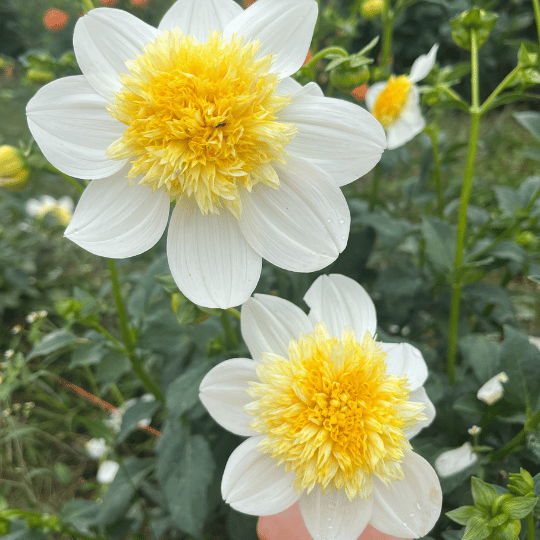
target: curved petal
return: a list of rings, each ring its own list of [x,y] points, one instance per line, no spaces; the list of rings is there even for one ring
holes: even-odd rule
[[[437,472],[441,478],[446,478],[464,470],[470,467],[478,461],[478,454],[475,453],[470,442],[466,442],[460,447],[449,450],[443,452],[435,459],[434,466]]]
[[[134,60],[137,54],[141,54],[143,47],[149,42],[154,40],[157,34],[157,30],[126,11],[110,8],[94,8],[78,20],[75,27],[73,42],[75,54],[80,68],[87,80],[98,93],[105,97],[109,98],[122,87],[118,75],[127,72],[125,61]]]
[[[134,256],[146,251],[155,245],[164,232],[169,217],[170,199],[168,194],[163,188],[154,192],[147,186],[131,185],[127,177],[128,166],[121,171],[106,178],[93,180],[84,191],[79,201],[69,225],[65,232],[65,236],[84,249],[96,255],[114,258],[124,258]]]
[[[419,102],[419,89],[414,85],[410,90],[406,105],[395,122],[388,127],[387,131],[388,149],[394,149],[399,147],[411,140],[423,130],[425,126],[425,121],[422,115]]]
[[[416,59],[411,68],[409,79],[413,84],[418,82],[426,77],[434,66],[439,45],[435,44],[426,55],[422,55]]]
[[[345,276],[337,274],[319,276],[308,290],[304,298],[310,309],[309,317],[314,324],[324,321],[331,336],[341,338],[344,327],[352,327],[357,338],[361,341],[366,331],[375,337],[377,323],[375,307],[371,299],[363,287],[355,281]]]
[[[430,426],[436,415],[436,410],[433,404],[429,398],[424,388],[425,387],[420,387],[410,393],[409,401],[414,402],[419,402],[424,403],[427,407],[422,411],[427,417],[427,419],[420,422],[410,429],[405,431],[405,436],[409,439],[415,436],[425,427]]]
[[[340,186],[350,183],[371,170],[379,161],[386,146],[386,137],[383,127],[370,113],[358,105],[342,100],[299,92],[294,95],[291,103],[277,114],[281,121],[294,123],[299,131],[287,146],[287,151],[294,155],[311,161],[330,174]]]
[[[260,40],[259,57],[263,57],[269,54],[275,55],[271,71],[283,77],[289,76],[301,68],[306,58],[313,35],[318,12],[318,4],[313,0],[296,0],[292,2],[288,0],[258,0],[226,26],[223,37],[230,37],[235,33],[243,36],[249,41]]]
[[[250,194],[245,190],[242,195],[242,215],[240,226],[244,235],[253,248],[264,258],[273,264],[283,269],[300,272],[312,272],[328,266],[346,246],[350,223],[350,214],[345,198],[336,184],[324,171],[305,160],[289,157],[286,166],[274,165],[280,181],[280,187],[276,189],[258,183]]]
[[[252,359],[234,358],[220,363],[207,373],[201,382],[199,390],[199,396],[201,401],[215,421],[229,431],[241,436],[250,436],[256,433],[249,428],[249,424],[254,417],[246,413],[242,407],[254,399],[246,392],[250,381],[258,381],[254,363]]]
[[[308,317],[300,308],[288,301],[277,297],[268,295],[257,294],[242,305],[241,329],[243,338],[251,353],[254,360],[259,361],[263,352],[273,353],[288,358],[288,347],[290,340],[299,338],[300,334],[313,331],[313,326]]]
[[[318,485],[308,494],[304,494],[299,501],[300,510],[305,524],[312,538],[331,540],[356,540],[368,524],[372,513],[373,503],[371,499],[365,500],[358,497],[350,502],[344,491],[332,489],[323,495]]]
[[[428,376],[428,369],[421,352],[413,346],[407,343],[381,343],[381,349],[387,353],[386,363],[387,363],[387,373],[400,377],[405,376],[409,379],[409,387],[412,392],[422,386]]]
[[[296,492],[293,487],[294,477],[294,472],[284,472],[283,467],[278,467],[277,462],[268,455],[257,451],[258,444],[266,435],[259,435],[248,439],[233,451],[227,463],[223,474],[221,489],[224,500],[238,511],[247,514],[261,516],[276,514],[285,510],[297,502],[300,497],[300,492]]]
[[[53,81],[40,89],[27,105],[27,113],[29,129],[46,158],[62,172],[68,175],[86,179],[102,178],[118,171],[123,167],[125,161],[110,160],[106,155],[107,147],[123,135],[124,125],[110,116],[106,110],[107,100],[95,92],[83,76],[72,76]]]
[[[166,13],[158,26],[158,30],[171,30],[177,26],[184,34],[194,36],[200,43],[205,43],[209,36],[210,32],[215,31],[223,32],[224,28],[235,18],[243,13],[243,9],[233,0],[185,0],[175,2],[172,6]]]
[[[405,475],[404,480],[395,481],[386,486],[376,478],[373,483],[373,512],[369,523],[381,532],[403,538],[418,538],[427,534],[434,526],[441,512],[442,500],[442,494],[440,484],[436,473],[430,464],[423,458],[414,452],[410,452],[404,456],[402,467]]]
[[[324,93],[318,84],[314,82],[310,82],[304,86],[301,85],[291,77],[287,77],[281,80],[276,90],[276,94],[285,94],[308,95],[322,97],[324,97]]]
[[[365,102],[368,110],[372,110],[380,94],[385,88],[387,85],[387,81],[383,82],[376,83],[370,86],[366,92],[365,98]]]
[[[183,294],[196,304],[206,307],[215,307],[224,309],[241,304],[247,300],[253,291],[260,276],[262,259],[250,246],[243,237],[236,218],[224,208],[221,215],[213,214],[203,215],[195,202],[190,199],[181,199],[177,203],[172,215],[168,233],[167,252],[171,272],[175,281]]]

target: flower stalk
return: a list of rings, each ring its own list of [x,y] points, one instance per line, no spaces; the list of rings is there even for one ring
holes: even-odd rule
[[[394,13],[390,6],[390,0],[384,0],[384,5],[382,15],[383,30],[381,52],[381,56],[380,67],[384,68],[387,67],[390,63],[393,35],[393,31]]]
[[[95,7],[92,0],[82,0],[83,8],[84,9],[86,13],[95,8]]]
[[[532,0],[532,2],[534,10],[536,24],[539,43],[540,45],[540,4],[539,0]]]
[[[437,213],[439,218],[443,220],[444,214],[443,215],[444,204],[442,190],[441,168],[439,150],[439,130],[437,126],[429,126],[424,129],[431,140],[433,156],[433,176],[435,181],[437,200]]]

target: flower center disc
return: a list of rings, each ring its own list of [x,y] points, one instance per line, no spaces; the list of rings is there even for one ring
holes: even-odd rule
[[[397,118],[405,106],[412,84],[407,76],[402,75],[398,77],[391,76],[384,90],[379,95],[374,105],[372,113],[379,121],[384,128],[388,128]]]
[[[364,498],[371,496],[373,474],[386,483],[403,477],[401,463],[404,453],[410,446],[404,432],[426,417],[422,412],[425,404],[409,402],[409,391],[406,377],[396,377],[386,373],[385,353],[367,332],[360,344],[351,330],[344,330],[341,340],[330,337],[323,323],[317,325],[313,334],[308,334],[289,344],[289,358],[268,354],[263,356],[263,362],[256,367],[260,383],[251,383],[248,393],[258,400],[245,405],[245,410],[256,417],[249,425],[253,430],[267,435],[259,445],[259,450],[285,464],[285,470],[296,473],[295,488],[311,490],[319,483],[324,491],[328,487],[344,489],[350,501],[357,495]]]
[[[109,114],[127,126],[121,138],[108,147],[107,154],[110,159],[130,159],[131,165],[129,176],[155,190],[164,187],[173,199],[193,195],[201,211],[219,213],[219,207],[225,205],[236,217],[240,217],[241,207],[238,183],[250,191],[259,181],[278,189],[280,182],[272,165],[273,161],[284,163],[285,149],[297,130],[294,125],[277,121],[276,113],[290,103],[290,96],[274,94],[279,82],[277,75],[269,72],[272,62],[272,55],[257,59],[258,41],[243,45],[243,38],[235,36],[225,41],[219,32],[214,32],[205,44],[176,30],[161,32],[154,42],[147,44],[137,59],[126,63],[129,72],[121,76],[122,87],[108,107]]]

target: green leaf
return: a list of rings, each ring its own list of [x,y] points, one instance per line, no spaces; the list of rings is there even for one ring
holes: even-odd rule
[[[123,415],[120,431],[118,434],[118,441],[119,443],[125,440],[129,434],[138,428],[140,420],[151,419],[154,414],[160,407],[160,403],[155,400],[147,401],[139,398],[136,403],[128,408]]]
[[[514,117],[524,128],[528,130],[531,135],[540,143],[540,112],[525,111],[527,112],[522,112],[514,113]]]
[[[228,508],[227,523],[227,531],[231,539],[238,540],[257,540],[257,525],[258,517],[244,514],[236,511],[230,507]]]
[[[472,496],[476,507],[487,512],[489,511],[494,500],[497,498],[498,494],[497,490],[491,485],[483,481],[476,477],[471,477],[471,486]]]
[[[517,191],[507,186],[495,186],[494,189],[500,210],[505,215],[514,217],[515,213],[522,209],[522,204],[521,199]]]
[[[539,473],[535,475],[533,479],[534,481],[534,490],[533,488],[534,494],[538,497],[540,497],[540,473]]]
[[[168,386],[166,394],[166,402],[167,408],[173,418],[177,418],[189,410],[198,403],[199,397],[199,387],[200,383],[210,368],[209,364],[203,362],[196,364],[188,369]]]
[[[481,334],[470,334],[459,341],[459,346],[464,359],[473,370],[479,383],[482,384],[486,382],[501,371],[500,366],[500,353],[501,345],[488,336]]]
[[[535,406],[540,390],[540,350],[529,342],[527,337],[510,326],[504,325],[505,338],[503,342],[500,355],[501,361],[501,370],[507,374],[509,380],[505,387],[505,398],[512,403],[524,405],[531,407]]]
[[[47,335],[38,343],[34,347],[28,356],[27,360],[40,356],[44,356],[51,353],[65,348],[79,341],[77,337],[65,329],[59,329]]]
[[[99,363],[108,350],[103,342],[93,343],[85,343],[75,348],[72,353],[69,368],[87,365],[93,365]]]
[[[538,502],[538,498],[534,497],[514,496],[513,498],[506,501],[501,505],[501,511],[507,515],[514,519],[522,519],[529,515]]]
[[[124,374],[131,371],[131,363],[127,355],[123,352],[116,350],[108,350],[99,363],[96,368],[95,377],[98,382],[106,384],[116,383]]]
[[[491,531],[489,527],[485,518],[477,516],[473,516],[468,522],[463,536],[463,540],[483,540],[489,536]]]
[[[58,514],[58,516],[63,523],[72,525],[75,528],[80,532],[86,532],[88,528],[93,522],[101,506],[97,502],[83,499],[72,499],[64,504]]]
[[[458,524],[465,526],[470,519],[474,516],[482,516],[482,513],[476,507],[472,506],[463,506],[448,512],[445,515]]]
[[[442,221],[432,218],[424,217],[422,224],[422,231],[426,244],[426,254],[435,267],[441,270],[450,270],[454,268],[455,252],[455,228]]]

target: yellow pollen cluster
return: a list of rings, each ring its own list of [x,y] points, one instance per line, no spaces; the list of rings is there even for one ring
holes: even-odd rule
[[[403,109],[407,100],[412,84],[406,75],[397,77],[391,76],[384,90],[379,95],[373,108],[372,113],[379,121],[384,128],[388,128],[397,118]]]
[[[137,59],[126,63],[129,73],[121,75],[122,87],[108,107],[109,114],[127,126],[121,138],[108,147],[107,154],[110,159],[129,159],[131,164],[129,176],[155,190],[165,186],[172,200],[193,195],[202,213],[219,213],[219,207],[225,205],[236,217],[240,217],[241,209],[239,184],[250,191],[259,181],[278,189],[279,181],[272,162],[284,162],[284,149],[297,132],[294,125],[277,121],[276,113],[290,103],[290,96],[274,94],[279,81],[277,75],[269,72],[272,62],[272,55],[257,59],[258,42],[243,44],[243,38],[235,36],[225,41],[219,32],[213,33],[205,44],[176,30],[161,32],[154,42],[147,44]]]
[[[404,432],[426,417],[422,412],[425,404],[409,402],[409,391],[406,377],[398,377],[387,374],[386,355],[367,331],[362,342],[358,342],[352,330],[346,329],[340,339],[330,337],[324,324],[319,323],[313,332],[289,343],[289,359],[271,354],[263,355],[263,362],[256,367],[260,382],[252,383],[248,392],[255,400],[243,408],[255,417],[249,427],[266,436],[259,446],[259,450],[272,456],[289,471],[295,471],[295,489],[311,491],[317,483],[325,490],[330,487],[344,489],[350,501],[356,496],[367,498],[371,497],[373,475],[386,483],[403,478],[401,463],[404,453],[410,446]]]

